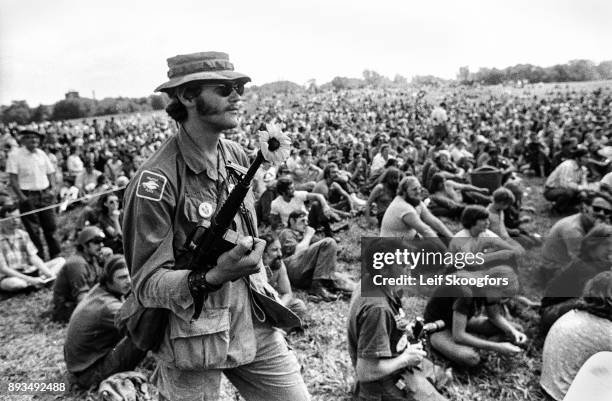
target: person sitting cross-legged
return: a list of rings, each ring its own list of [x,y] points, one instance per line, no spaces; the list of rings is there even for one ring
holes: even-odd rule
[[[337,263],[337,245],[335,240],[331,238],[324,238],[318,241],[313,241],[315,230],[307,224],[306,214],[301,211],[294,211],[289,215],[288,228],[282,230],[279,237],[283,253],[289,279],[292,285],[298,288],[309,289],[311,294],[323,300],[329,301],[337,298],[328,290],[350,293],[354,285],[346,280],[339,279],[336,273]]]
[[[64,356],[68,371],[73,375],[75,382],[84,388],[88,388],[99,383],[111,375],[119,372],[133,370],[146,355],[146,351],[139,350],[132,342],[129,337],[119,331],[114,324],[115,317],[125,300],[125,296],[131,291],[131,282],[128,269],[123,255],[114,255],[106,263],[98,284],[93,287],[82,300],[76,308],[69,321],[64,349]]]
[[[38,250],[31,240],[27,232],[19,228],[19,213],[17,205],[8,200],[0,209],[0,219],[7,219],[0,223],[0,291],[15,292],[32,287],[41,287],[47,282],[54,280],[66,260],[60,256],[45,263],[38,255]]]
[[[445,330],[434,333],[430,336],[431,346],[451,361],[460,365],[470,367],[478,365],[481,360],[478,350],[487,350],[510,355],[520,353],[522,348],[516,346],[526,342],[527,338],[518,324],[510,322],[504,314],[503,304],[506,299],[517,295],[519,287],[518,278],[510,266],[498,266],[488,270],[475,272],[461,271],[455,274],[459,277],[471,279],[484,278],[487,274],[489,278],[499,278],[500,285],[488,285],[481,287],[474,285],[440,285],[434,291],[425,308],[424,320],[430,322],[441,320],[445,322]],[[485,315],[477,314],[484,307]]]

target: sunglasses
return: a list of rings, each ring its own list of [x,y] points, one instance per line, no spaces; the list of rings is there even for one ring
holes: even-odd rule
[[[105,241],[104,240],[103,238],[95,238],[88,242],[91,242],[89,243],[101,244]]]
[[[605,208],[604,208],[597,206],[592,206],[593,212],[597,213],[601,213],[607,215],[608,215],[612,214],[612,210]]]
[[[238,95],[243,95],[245,87],[244,83],[240,82],[229,82],[227,83],[211,85],[204,85],[202,86],[216,87],[215,92],[221,96],[226,97],[230,96],[234,89]]]

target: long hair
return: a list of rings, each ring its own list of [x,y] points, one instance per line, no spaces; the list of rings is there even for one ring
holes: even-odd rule
[[[120,269],[127,267],[126,261],[124,255],[120,254],[116,254],[111,257],[104,265],[103,271],[99,278],[99,283],[104,286],[107,286],[112,283],[114,272]]]
[[[606,271],[598,274],[586,283],[581,299],[578,301],[577,309],[585,311],[599,317],[607,319],[612,321],[612,271]]]
[[[442,190],[444,189],[444,185],[445,179],[442,174],[437,173],[432,176],[430,185],[428,189],[428,191],[432,194],[438,191],[438,190]]]
[[[381,175],[378,181],[378,183],[382,183],[386,188],[390,182],[391,182],[392,178],[397,178],[398,183],[402,176],[402,175],[401,171],[396,167],[387,167]]]
[[[178,98],[179,91],[182,91],[183,95],[188,98],[195,98],[202,92],[202,81],[191,81],[175,89],[170,95],[171,99],[165,110],[171,118],[180,123],[185,121],[188,116],[186,107],[182,104]]]
[[[265,252],[273,242],[279,239],[278,235],[274,232],[272,231],[268,231],[259,235],[259,238],[265,241],[266,243],[264,251]]]
[[[489,213],[486,208],[480,205],[468,205],[464,210],[461,215],[461,222],[464,228],[469,229],[475,225],[478,220],[489,219]]]
[[[593,250],[611,240],[612,240],[612,225],[606,224],[598,224],[589,231],[582,240],[579,255],[582,260],[593,260]]]
[[[107,201],[109,197],[114,196],[118,198],[119,200],[119,197],[114,193],[110,192],[103,195],[99,197],[97,204],[97,207],[101,214],[108,215],[109,211],[108,207],[106,205],[106,201]]]

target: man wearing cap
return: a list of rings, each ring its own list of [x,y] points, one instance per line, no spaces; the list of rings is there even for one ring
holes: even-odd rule
[[[545,185],[545,189],[543,194],[546,200],[554,203],[552,210],[560,214],[566,214],[575,211],[576,206],[580,203],[581,192],[588,190],[586,165],[587,161],[588,150],[580,145],[573,153],[571,158],[563,162],[553,170],[546,180]]]
[[[250,81],[249,77],[234,70],[227,53],[206,52],[175,56],[168,59],[170,80],[155,89],[168,94],[171,100],[166,110],[179,126],[178,133],[170,138],[143,164],[126,190],[124,201],[124,250],[134,285],[133,296],[128,297],[120,313],[119,323],[127,323],[136,346],[153,350],[158,364],[151,380],[157,385],[161,400],[218,400],[221,376],[225,375],[247,400],[309,400],[296,357],[288,348],[280,332],[258,317],[253,305],[251,288],[269,287],[262,261],[265,241],[248,236],[256,230],[254,199],[251,190],[246,196],[243,209],[234,220],[239,238],[236,246],[219,257],[215,267],[205,273],[187,270],[191,251],[185,246],[187,238],[199,224],[207,225],[220,205],[227,199],[232,184],[236,181],[236,169],[249,166],[247,156],[237,143],[220,138],[223,131],[237,127],[244,84]],[[167,314],[167,324],[155,327],[163,332],[151,332],[151,317],[157,318],[156,310]],[[194,297],[201,295],[206,298],[200,316],[194,320]]]
[[[87,389],[93,385],[96,385],[109,376],[119,372],[133,370],[144,357],[146,352],[138,349],[128,337],[117,329],[114,324],[115,317],[131,289],[131,282],[124,255],[114,255],[106,263],[98,284],[91,289],[76,308],[69,321],[64,348],[64,356],[68,371],[75,377],[77,383],[83,388]]]
[[[102,245],[104,240],[104,234],[101,229],[95,226],[87,226],[79,234],[77,238],[76,253],[67,259],[66,263],[57,276],[53,290],[53,303],[51,315],[52,320],[58,322],[68,322],[72,313],[77,305],[85,296],[98,280],[102,272],[100,261]]]
[[[54,204],[56,197],[56,188],[55,169],[47,154],[38,147],[44,136],[36,131],[28,130],[21,130],[20,136],[21,147],[10,153],[7,160],[6,171],[9,175],[10,184],[19,200],[19,209],[22,214],[32,210],[42,208]],[[38,255],[44,259],[44,246],[38,230],[42,228],[49,253],[49,259],[55,258],[61,251],[59,241],[55,238],[56,224],[55,209],[49,209],[21,217],[24,227],[38,250]]]

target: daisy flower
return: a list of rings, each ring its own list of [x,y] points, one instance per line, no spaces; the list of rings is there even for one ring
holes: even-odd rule
[[[280,126],[276,124],[266,124],[267,131],[259,131],[259,140],[262,154],[265,160],[276,165],[280,164],[290,157],[290,151],[291,141],[289,137],[286,133],[282,132]]]

